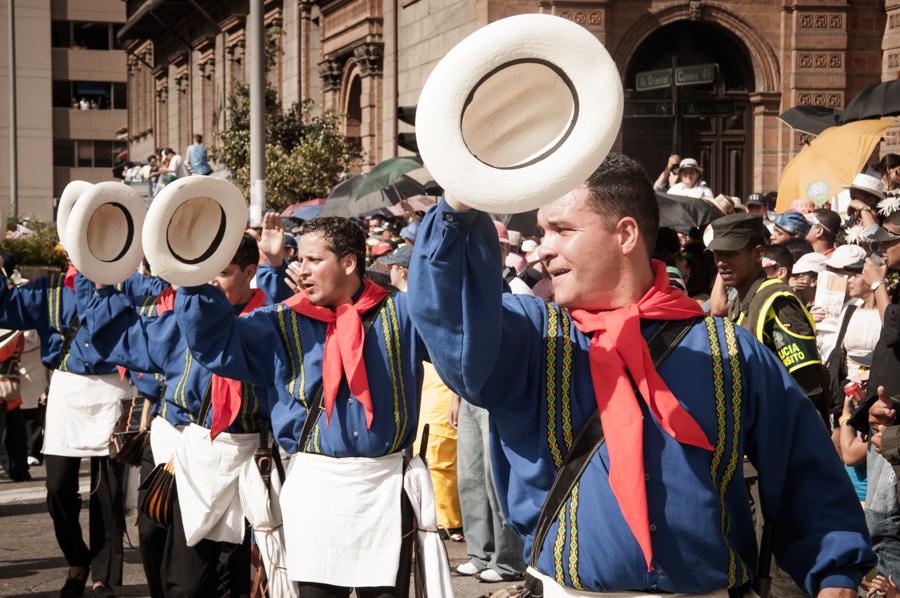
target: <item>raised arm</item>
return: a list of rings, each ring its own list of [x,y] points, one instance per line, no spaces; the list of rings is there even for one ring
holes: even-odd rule
[[[93,284],[84,279],[75,283],[83,322],[90,335],[94,347],[105,360],[135,371],[151,373],[164,373],[164,361],[173,349],[166,340],[172,338],[172,329],[177,324],[171,314],[166,317],[144,318],[138,314],[131,298],[109,286],[98,289],[93,288]]]
[[[744,370],[755,374],[745,380],[749,403],[751,427],[748,431],[746,453],[758,469],[762,510],[767,522],[774,524],[775,556],[782,568],[813,597],[826,588],[856,588],[865,573],[875,564],[863,513],[849,480],[827,433],[812,404],[773,354],[757,343],[748,342],[745,357],[752,367]]]
[[[5,277],[0,274],[0,327],[17,330],[36,329],[43,342],[47,342],[47,335],[52,324],[65,327],[65,323],[55,321],[56,317],[62,313],[62,274],[57,273],[50,276],[59,278],[53,286],[49,277],[44,277],[22,287],[9,288]],[[52,285],[55,303],[53,311],[48,300],[48,292]],[[51,311],[54,321],[51,323]]]
[[[457,212],[444,202],[430,211],[420,227],[410,268],[409,284],[410,314],[434,365],[447,385],[463,398],[486,407],[492,402],[517,395],[512,389],[524,387],[529,370],[520,366],[542,346],[545,308],[541,300],[533,297],[502,295],[501,256],[495,227],[486,214],[474,211]]]
[[[280,346],[278,331],[271,316],[273,308],[259,309],[243,317],[238,317],[222,292],[208,284],[196,287],[182,287],[176,292],[175,312],[178,325],[195,359],[206,368],[221,376],[254,384],[268,385],[275,382],[275,355]]]

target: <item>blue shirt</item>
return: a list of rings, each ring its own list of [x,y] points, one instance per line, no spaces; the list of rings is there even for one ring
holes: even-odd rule
[[[405,293],[395,293],[386,300],[364,340],[363,353],[373,405],[374,418],[370,429],[366,428],[365,411],[361,403],[352,396],[344,378],[338,391],[330,424],[326,425],[325,410],[319,412],[307,446],[297,446],[309,402],[321,385],[326,324],[299,314],[282,304],[256,310],[244,317],[237,318],[221,293],[208,285],[178,289],[176,296],[175,311],[179,326],[196,361],[219,375],[261,385],[274,384],[278,398],[272,408],[273,430],[280,444],[290,452],[313,452],[335,457],[379,457],[408,448],[416,435],[424,350],[408,317],[408,301]]]
[[[187,155],[189,165],[192,174],[203,175],[209,174],[212,170],[207,161],[207,149],[201,144],[193,144],[188,146]]]
[[[35,329],[40,337],[42,362],[48,369],[58,369],[76,374],[104,375],[116,372],[115,365],[102,357],[93,346],[89,333],[83,327],[79,328],[65,355],[62,354],[63,336],[70,328],[81,308],[77,301],[75,291],[65,286],[65,272],[59,272],[36,280],[22,287],[9,288],[4,277],[0,276],[0,327],[18,330]],[[76,278],[84,278],[79,274]]]
[[[759,471],[762,511],[776,529],[775,556],[784,569],[813,596],[823,587],[856,588],[863,574],[874,564],[862,511],[815,409],[773,354],[747,332],[719,318],[700,319],[659,368],[660,375],[717,449],[712,452],[680,444],[667,434],[640,400],[644,424],[643,448],[654,562],[650,571],[609,487],[608,473],[610,465],[606,445],[600,446],[548,534],[536,566],[563,585],[594,591],[660,591],[698,594],[750,583],[756,570],[757,547],[741,462],[746,454]],[[488,216],[477,212],[455,213],[444,202],[426,216],[419,232],[410,271],[409,292],[412,318],[442,379],[460,396],[491,411],[492,458],[499,498],[508,521],[524,538],[529,556],[539,512],[572,439],[597,407],[588,358],[591,337],[577,330],[566,310],[533,297],[502,294],[498,277],[500,254],[496,232]]]
[[[271,300],[273,304],[282,302],[293,295],[293,291],[289,288],[285,282],[287,267],[286,261],[276,269],[267,262],[259,265],[257,271],[256,277],[257,287],[265,292]]]
[[[127,297],[114,291],[110,286],[96,291],[91,284],[84,285],[79,281],[76,288],[84,306],[85,327],[91,334],[96,349],[112,362],[151,377],[160,373],[166,380],[165,398],[158,413],[173,425],[186,425],[193,422],[209,428],[212,420],[212,409],[204,422],[197,421],[203,400],[211,383],[212,373],[194,360],[177,323],[174,312],[169,311],[157,316],[155,303],[140,307],[141,313],[137,311]],[[236,419],[226,431],[236,433],[258,432],[259,417],[268,418],[272,393],[268,387],[244,384],[242,388],[242,404]],[[234,314],[240,314],[244,305],[232,307]]]

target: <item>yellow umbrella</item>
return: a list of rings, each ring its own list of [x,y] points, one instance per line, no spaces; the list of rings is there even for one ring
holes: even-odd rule
[[[778,191],[776,210],[780,212],[790,209],[792,202],[797,199],[812,199],[820,206],[830,199],[844,187],[849,186],[855,176],[863,168],[872,152],[880,141],[884,131],[894,123],[894,117],[872,120],[863,120],[827,128],[789,162],[783,171]]]

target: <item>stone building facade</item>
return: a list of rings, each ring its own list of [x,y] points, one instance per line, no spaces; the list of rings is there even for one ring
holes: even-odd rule
[[[365,153],[363,168],[407,151],[398,145],[398,134],[414,130],[397,118],[397,107],[413,106],[432,67],[451,47],[478,27],[506,16],[529,12],[553,13],[584,25],[604,43],[622,72],[629,107],[617,148],[636,156],[654,177],[673,148],[698,158],[713,189],[736,195],[775,189],[781,169],[798,150],[803,137],[779,121],[777,114],[795,105],[810,104],[840,108],[865,86],[900,76],[900,0],[266,0],[264,21],[278,52],[268,76],[284,104],[310,97],[323,108],[343,114],[346,134],[357,139]],[[185,147],[192,133],[201,132],[214,144],[215,132],[225,127],[224,102],[234,82],[246,79],[246,0],[127,0],[128,22],[119,35],[128,52],[129,134],[132,156],[141,156],[160,146]],[[637,73],[671,67],[674,58],[677,66],[717,64],[713,82],[680,88],[679,119],[656,112],[672,105],[671,89],[636,90]],[[895,131],[887,135],[884,150],[900,148],[900,136]]]

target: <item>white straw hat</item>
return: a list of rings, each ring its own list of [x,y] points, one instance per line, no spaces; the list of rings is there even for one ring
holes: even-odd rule
[[[247,205],[241,190],[227,180],[205,176],[195,175],[178,179],[166,185],[153,201],[148,211],[142,235],[144,252],[153,272],[172,284],[183,286],[197,286],[208,282],[221,272],[231,262],[239,246],[247,221]]]
[[[86,277],[96,283],[112,285],[123,281],[135,272],[142,259],[141,233],[147,208],[145,203],[138,193],[129,186],[119,182],[103,182],[94,185],[79,197],[68,216],[64,245],[74,266]]]
[[[606,49],[593,33],[567,19],[545,14],[525,14],[502,19],[475,31],[447,53],[427,79],[417,104],[416,125],[418,147],[426,168],[449,195],[473,207],[493,213],[515,213],[535,209],[567,193],[586,180],[607,156],[618,134],[623,113],[624,97],[620,74]]]
[[[81,195],[93,187],[91,183],[81,180],[74,180],[66,185],[60,197],[56,216],[58,238],[65,247],[65,233],[69,215],[74,205]]]

